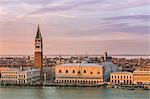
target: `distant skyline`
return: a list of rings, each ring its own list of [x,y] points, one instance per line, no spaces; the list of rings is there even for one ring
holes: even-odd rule
[[[45,55],[56,54],[85,54],[86,52],[89,54],[103,54],[106,50],[110,54],[150,54],[150,7],[150,0],[89,0],[0,0],[0,55],[34,55],[34,42],[38,24],[40,24],[40,29],[43,37],[44,53]]]

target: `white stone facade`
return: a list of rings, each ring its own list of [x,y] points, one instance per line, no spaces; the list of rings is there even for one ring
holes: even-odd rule
[[[40,69],[30,69],[22,71],[22,70],[15,68],[0,68],[0,81],[1,83],[14,84],[30,84],[34,83],[40,79]]]

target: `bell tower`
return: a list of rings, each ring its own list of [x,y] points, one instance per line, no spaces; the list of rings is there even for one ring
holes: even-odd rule
[[[42,38],[39,25],[38,26],[38,27],[35,39],[35,54],[34,52],[35,58],[35,67],[41,69],[42,69],[43,65],[43,47]]]

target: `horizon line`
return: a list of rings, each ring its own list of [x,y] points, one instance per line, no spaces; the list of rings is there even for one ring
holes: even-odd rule
[[[102,56],[105,54],[45,54],[47,55],[42,55],[45,56]],[[110,56],[150,56],[150,54],[107,54]],[[0,56],[35,56],[32,54],[23,54],[25,55],[20,54],[16,55],[17,54],[13,54],[5,55],[7,54],[1,55],[0,53]]]

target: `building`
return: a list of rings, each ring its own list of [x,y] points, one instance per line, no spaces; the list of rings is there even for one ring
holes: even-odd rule
[[[94,64],[86,63],[88,64],[84,63],[83,64],[81,63],[74,63],[72,64],[67,64],[59,65],[55,67],[55,82],[59,83],[70,84],[102,84],[103,82],[103,67],[102,65]]]
[[[13,68],[3,67],[1,68],[0,69],[0,81],[1,83],[12,84],[28,84],[37,83],[35,82],[39,81],[40,77],[40,69],[30,69],[24,70],[16,68]]]
[[[107,61],[108,59],[108,55],[106,51],[104,54],[104,61]]]
[[[125,84],[129,85],[133,83],[133,74],[130,72],[113,72],[112,74],[111,72],[110,78],[110,82],[113,84]]]
[[[104,81],[105,82],[110,82],[110,74],[113,72],[117,72],[118,70],[118,66],[114,64],[111,62],[104,62],[100,64],[103,66],[103,73],[104,79],[103,77]]]
[[[43,47],[42,38],[39,26],[38,25],[37,33],[35,39],[35,54],[34,52],[35,56],[35,67],[41,69],[42,69],[43,65]]]
[[[150,85],[150,67],[142,67],[140,68],[139,68],[133,72],[133,76],[134,84],[145,84],[149,83]]]

